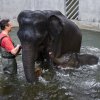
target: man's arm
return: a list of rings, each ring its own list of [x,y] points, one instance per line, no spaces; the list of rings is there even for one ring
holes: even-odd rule
[[[15,56],[19,54],[17,53],[19,53],[21,49],[21,45],[18,44],[15,48],[11,50],[11,54],[15,55]]]

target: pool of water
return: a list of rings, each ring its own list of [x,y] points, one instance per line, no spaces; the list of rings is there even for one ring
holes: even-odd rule
[[[21,55],[16,58],[17,59],[18,67],[18,74],[17,76],[12,78],[8,78],[4,76],[1,70],[2,69],[1,62],[0,63],[0,100],[100,100],[100,60],[99,60],[98,64],[90,66],[88,65],[84,66],[80,66],[80,68],[74,69],[68,68],[70,69],[60,69],[55,71],[55,73],[53,73],[47,70],[43,72],[43,77],[40,77],[38,82],[35,84],[28,84],[25,79],[22,62],[21,57]],[[83,36],[82,40],[81,53],[84,53],[96,55],[100,59],[100,42],[99,44],[100,38],[100,33],[98,32],[89,31],[85,30],[82,30],[82,34]],[[11,36],[13,39],[15,43],[20,43],[16,35],[16,33],[18,29],[16,28],[15,27],[11,33]]]
[[[100,42],[99,44],[100,40],[100,32],[89,31],[87,30],[82,30],[82,46],[88,46],[98,48],[100,49]]]

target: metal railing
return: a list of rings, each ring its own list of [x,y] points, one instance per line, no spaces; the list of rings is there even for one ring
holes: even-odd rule
[[[65,9],[66,11],[66,15],[68,19],[73,19],[78,20],[79,12],[79,0],[66,0],[65,7],[66,5]]]

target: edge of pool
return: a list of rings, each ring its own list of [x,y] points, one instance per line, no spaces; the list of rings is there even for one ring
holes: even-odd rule
[[[71,20],[81,29],[82,29],[94,31],[100,32],[100,23],[98,22],[91,22],[83,21]],[[13,23],[14,27],[18,27],[18,23],[15,21],[13,21]]]
[[[100,32],[100,23],[98,22],[91,22],[81,21],[71,20],[81,29],[82,29],[94,31]]]

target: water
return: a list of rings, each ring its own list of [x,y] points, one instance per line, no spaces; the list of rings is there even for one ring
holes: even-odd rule
[[[55,74],[49,71],[48,70],[44,71],[43,75],[44,76],[39,78],[39,82],[33,85],[26,82],[23,70],[22,60],[21,59],[21,55],[17,57],[18,69],[18,74],[16,77],[12,78],[8,78],[3,75],[2,71],[0,71],[0,100],[100,100],[100,59],[98,64],[90,66],[88,65],[84,66],[80,66],[80,68],[74,69],[68,68],[70,69],[60,69],[55,71]],[[89,31],[85,30],[82,30],[83,37],[82,42],[81,53],[93,54],[100,58],[100,45],[99,41],[100,37],[100,33],[98,32]],[[17,37],[16,36],[17,28],[14,28],[11,34],[11,35],[13,39],[16,43],[20,43]],[[1,61],[0,63],[0,67],[2,67],[1,65]]]

